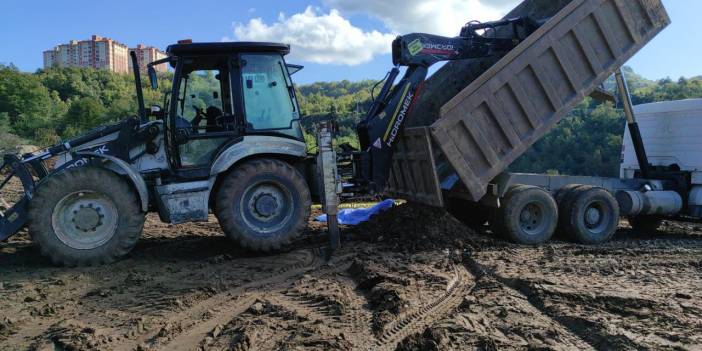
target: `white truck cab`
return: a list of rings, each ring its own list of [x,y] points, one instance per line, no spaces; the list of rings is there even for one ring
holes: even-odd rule
[[[696,217],[702,216],[702,99],[690,99],[684,100],[659,102],[637,105],[634,110],[648,157],[649,163],[654,166],[679,168],[679,170],[691,172],[692,191],[690,191],[688,200],[690,211],[689,215]],[[632,179],[639,168],[628,126],[623,137],[622,159],[620,174],[622,179]]]

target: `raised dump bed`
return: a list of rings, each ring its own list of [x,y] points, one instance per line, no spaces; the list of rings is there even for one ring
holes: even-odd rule
[[[402,150],[391,175],[390,191],[414,200],[435,205],[443,203],[440,190],[433,194],[427,194],[428,189],[440,189],[441,177],[428,181],[424,178],[438,171],[428,169],[438,154],[445,159],[465,186],[471,199],[478,202],[486,193],[489,183],[546,133],[575,106],[591,93],[665,27],[669,24],[670,20],[660,0],[573,0],[525,41],[490,68],[442,107],[440,118],[429,127],[431,138],[417,137],[427,130],[410,128],[405,135],[413,140],[402,145],[417,148],[421,151]],[[425,158],[424,169],[417,171],[417,167],[407,167],[401,156],[407,154],[418,155]],[[428,144],[422,146],[417,140],[426,140]],[[430,138],[437,147],[428,147]]]

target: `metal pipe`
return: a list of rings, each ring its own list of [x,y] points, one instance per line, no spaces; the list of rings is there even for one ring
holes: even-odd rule
[[[638,124],[634,115],[629,88],[621,69],[617,69],[615,76],[619,93],[623,106],[624,111],[629,129],[642,178],[648,178],[650,174],[649,169],[650,167]]]
[[[683,209],[683,199],[676,191],[650,191],[646,192],[634,191],[620,191],[616,193],[616,198],[620,206],[621,214],[625,216],[652,215],[676,215]]]

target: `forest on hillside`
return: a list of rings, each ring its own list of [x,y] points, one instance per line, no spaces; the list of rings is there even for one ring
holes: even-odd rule
[[[101,70],[74,68],[57,68],[29,73],[21,72],[12,65],[0,65],[0,150],[7,150],[21,144],[45,146],[73,137],[88,129],[135,115],[137,109],[133,77]],[[589,98],[579,105],[551,131],[510,167],[514,171],[586,175],[617,176],[624,123],[623,113],[610,103],[600,103]],[[322,82],[297,86],[298,97],[305,127],[311,132],[311,121],[328,116],[335,116],[340,126],[340,141],[357,145],[354,127],[369,108],[372,100],[371,90],[377,81],[341,82]],[[651,81],[643,78],[625,67],[634,104],[691,98],[702,98],[702,77],[688,79]],[[170,89],[171,73],[166,73],[160,80],[158,92],[144,86],[146,105],[153,103],[163,105],[164,93]],[[194,92],[200,86],[207,86],[212,77],[194,77],[191,83]],[[611,91],[615,88],[612,78],[604,86]],[[207,95],[203,94],[202,99],[193,102],[203,105]]]

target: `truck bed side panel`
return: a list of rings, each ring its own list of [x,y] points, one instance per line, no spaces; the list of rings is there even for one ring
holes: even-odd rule
[[[476,202],[485,195],[488,182],[503,171],[535,142],[547,133],[557,122],[671,22],[660,0],[574,0],[531,36],[442,107],[441,116],[431,127],[432,136]]]

